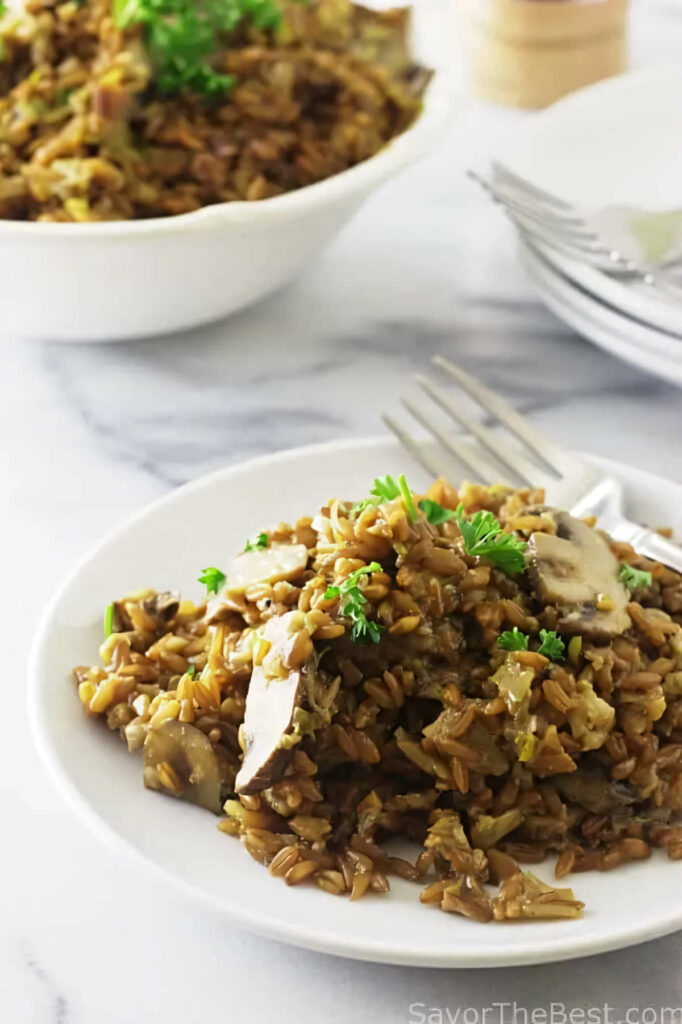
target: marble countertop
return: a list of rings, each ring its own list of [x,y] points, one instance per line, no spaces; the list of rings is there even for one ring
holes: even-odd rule
[[[373,199],[316,265],[294,285],[251,311],[193,334],[111,346],[40,346],[3,337],[0,346],[0,432],[2,563],[1,619],[5,626],[5,698],[12,727],[0,748],[0,787],[5,824],[0,850],[0,1021],[7,1024],[184,1024],[200,1011],[212,1020],[407,1023],[412,1003],[449,1010],[515,1000],[522,1006],[657,1006],[682,1005],[681,935],[635,949],[562,966],[481,972],[442,972],[366,965],[297,950],[255,937],[197,909],[100,845],[63,803],[40,766],[28,732],[21,682],[32,632],[45,597],[90,545],[145,502],[201,473],[254,454],[301,444],[379,432],[376,407],[392,402],[435,352],[448,353],[506,395],[561,442],[633,463],[682,481],[682,406],[680,392],[603,354],[541,309],[517,261],[513,239],[501,217],[463,177],[465,167],[486,156],[523,115],[465,102],[438,152]],[[642,0],[635,10],[634,48],[639,61],[680,56],[682,20],[671,3]]]

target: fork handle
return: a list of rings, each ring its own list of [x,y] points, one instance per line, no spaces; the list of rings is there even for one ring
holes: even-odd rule
[[[614,540],[630,544],[637,552],[678,572],[682,573],[682,548],[672,541],[662,536],[657,532],[620,517],[606,515],[600,516],[597,525],[608,532]]]

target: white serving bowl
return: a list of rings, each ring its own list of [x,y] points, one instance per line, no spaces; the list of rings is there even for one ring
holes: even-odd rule
[[[418,0],[414,8],[412,50],[418,60],[437,70],[426,92],[423,111],[415,123],[374,157],[327,180],[284,195],[262,201],[223,203],[180,216],[124,222],[81,224],[52,224],[0,221],[0,305],[4,332],[40,340],[69,341],[120,340],[183,329],[221,318],[269,294],[291,279],[336,233],[375,189],[430,148],[450,110],[452,91],[444,50],[443,14],[438,0]]]

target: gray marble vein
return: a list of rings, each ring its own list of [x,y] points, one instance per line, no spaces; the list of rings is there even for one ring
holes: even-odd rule
[[[49,1001],[48,1011],[50,1024],[69,1024],[69,1011],[67,1001],[64,995],[57,989],[53,980],[41,964],[36,960],[31,952],[25,951],[25,966],[47,996]]]

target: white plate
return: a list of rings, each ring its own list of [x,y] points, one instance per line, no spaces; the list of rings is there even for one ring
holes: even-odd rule
[[[269,456],[207,476],[157,502],[105,540],[76,570],[51,602],[36,637],[29,673],[29,704],[36,742],[51,774],[70,803],[110,848],[135,854],[168,889],[183,892],[197,904],[266,935],[303,947],[366,960],[437,967],[514,965],[571,958],[626,946],[682,928],[682,908],[677,891],[681,868],[661,857],[611,873],[577,875],[570,883],[588,906],[583,920],[512,925],[483,925],[419,905],[417,886],[391,879],[392,893],[353,903],[310,887],[289,888],[255,863],[237,841],[218,832],[209,812],[162,797],[143,788],[140,755],[129,755],[118,737],[84,717],[69,671],[74,664],[95,662],[101,635],[102,610],[114,595],[145,585],[182,587],[188,595],[200,596],[197,574],[203,565],[220,564],[260,525],[310,512],[334,494],[360,498],[376,475],[406,470],[417,487],[426,482],[392,441],[384,439],[310,447]],[[666,522],[682,529],[682,486],[612,463],[608,468],[623,481],[631,515],[643,522]],[[539,872],[551,879],[551,864]]]
[[[682,69],[676,66],[654,65],[580,90],[520,125],[497,155],[502,162],[537,185],[579,205],[597,210],[611,205],[633,205],[647,210],[682,208],[682,119],[678,116],[675,99],[682,91]],[[605,301],[644,322],[682,334],[682,309],[658,299],[643,286],[619,281],[554,253],[550,259],[568,276]]]
[[[537,243],[536,247],[548,262],[554,265],[559,272],[596,298],[646,326],[665,331],[679,336],[678,344],[682,347],[682,301],[678,304],[658,298],[650,287],[641,282],[608,276],[595,268],[570,258],[543,244]]]
[[[667,381],[682,387],[682,340],[644,325],[623,315],[582,290],[562,275],[536,251],[521,240],[520,247],[522,261],[545,303],[559,318],[609,353]]]
[[[576,203],[596,208],[612,205],[629,205],[658,210],[682,208],[682,120],[679,116],[678,98],[682,89],[682,68],[677,65],[652,65],[582,89],[563,99],[517,127],[498,156],[503,162],[538,185]]]

